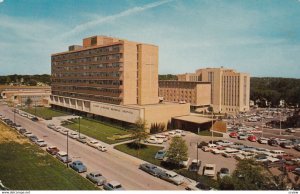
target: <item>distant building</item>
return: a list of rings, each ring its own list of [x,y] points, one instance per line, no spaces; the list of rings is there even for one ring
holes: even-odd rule
[[[250,90],[250,75],[246,73],[239,73],[234,70],[221,67],[222,68],[214,68],[198,69],[195,73],[191,73],[183,74],[178,75],[178,81],[194,81],[211,82],[211,102],[214,112],[227,113],[231,114],[235,114],[239,112],[244,112],[249,110]]]
[[[10,102],[14,104],[14,105],[25,106],[25,102],[30,98],[32,102],[31,106],[47,106],[50,98],[51,92],[51,88],[48,86],[42,86],[44,87],[36,86],[18,86],[0,85],[0,94],[3,100],[4,99],[6,102]]]
[[[185,115],[189,114],[189,104],[167,103],[159,103],[158,90],[158,47],[154,45],[134,42],[121,39],[103,36],[95,36],[83,39],[83,45],[75,45],[69,47],[69,51],[60,53],[52,54],[51,59],[51,63],[52,76],[51,74],[52,85],[51,106],[102,119],[107,119],[124,124],[130,123],[134,123],[139,119],[143,119],[150,125],[153,123],[164,123],[167,125],[171,121],[171,117]]]
[[[196,110],[198,108],[209,107],[211,102],[211,83],[207,82],[191,81],[190,81],[163,80],[159,81],[159,97],[163,97],[164,101],[174,102],[185,103],[190,103],[192,110]]]

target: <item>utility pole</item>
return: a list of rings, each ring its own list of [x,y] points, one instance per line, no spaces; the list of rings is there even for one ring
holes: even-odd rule
[[[198,151],[200,143],[196,142],[196,152],[198,153],[196,154],[197,160],[197,166],[199,166],[199,160]],[[196,172],[196,182],[197,182],[199,178],[199,174],[197,170]],[[191,145],[195,143],[195,142],[190,142],[190,146],[193,146]]]
[[[67,162],[66,163],[68,169],[69,154],[68,149],[68,130],[67,132]]]

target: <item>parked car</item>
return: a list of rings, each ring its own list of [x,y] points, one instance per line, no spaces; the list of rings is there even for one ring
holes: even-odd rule
[[[95,140],[91,140],[87,142],[87,146],[88,145],[97,149],[98,147],[99,146],[100,146],[99,142]]]
[[[159,134],[155,135],[155,138],[158,139],[162,139],[164,143],[165,142],[166,142],[170,139],[166,136],[164,135],[160,135]]]
[[[75,139],[78,137],[78,133],[76,132],[69,132],[68,134],[70,138]]]
[[[25,131],[24,136],[29,137],[33,135],[31,132],[26,132]]]
[[[35,141],[36,144],[41,147],[46,147],[47,146],[46,142],[42,139],[38,139],[40,140]]]
[[[280,143],[280,146],[283,148],[289,149],[293,148],[293,144],[290,142],[284,142]]]
[[[239,140],[246,140],[247,139],[247,135],[244,134],[240,134],[238,137]]]
[[[294,172],[296,175],[300,176],[300,167],[299,167],[295,169]]]
[[[272,146],[276,146],[274,147],[278,146],[278,144],[276,140],[272,139],[268,140],[268,145]]]
[[[213,188],[209,186],[204,184],[205,183],[199,183],[201,182],[197,183],[196,185],[192,185],[190,184],[184,189],[189,190],[213,190]]]
[[[295,162],[291,161],[286,161],[288,162],[284,162],[286,163],[278,169],[283,170],[284,170],[288,172],[290,172],[295,171],[295,170],[298,166]]]
[[[39,121],[40,120],[36,117],[34,117],[30,119],[35,122]]]
[[[228,168],[221,168],[219,172],[219,176],[221,179],[226,176],[230,176],[230,173]]]
[[[188,171],[197,172],[199,171],[201,165],[201,161],[195,159],[193,160],[192,161],[188,169]]]
[[[159,178],[160,178],[167,181],[171,182],[177,185],[179,185],[183,183],[184,181],[184,177],[183,177],[172,171],[163,171],[163,172],[159,174]]]
[[[46,148],[46,151],[52,155],[56,155],[59,151],[59,149],[55,146],[50,146]]]
[[[255,156],[255,161],[258,162],[264,162],[268,161],[268,156],[266,155],[259,155]]]
[[[48,124],[47,127],[51,129],[54,129],[55,127],[55,125],[53,124]]]
[[[87,167],[80,161],[79,160],[75,161],[69,164],[70,167],[74,170],[79,173],[85,172],[87,171]]]
[[[27,130],[25,128],[21,128],[19,131],[20,134],[23,134],[27,132]]]
[[[69,130],[67,129],[61,129],[59,132],[64,135],[67,135],[69,132]]]
[[[56,158],[63,162],[64,163],[68,163],[72,161],[71,157],[70,156],[69,157],[67,153],[60,151],[56,154]]]
[[[224,152],[226,153],[222,153],[222,156],[226,158],[231,158],[232,156],[232,154],[228,153]]]
[[[294,145],[294,149],[298,151],[300,151],[300,144],[299,144],[295,146]]]
[[[29,140],[32,142],[36,142],[38,140],[37,136],[33,135],[31,135],[30,137],[29,135]]]
[[[287,130],[286,128],[286,132],[292,133],[296,133],[296,130],[292,128],[288,128]]]
[[[146,163],[144,163],[140,165],[139,168],[140,169],[152,175],[157,177],[158,176],[163,172],[163,170],[152,164]]]
[[[214,164],[205,164],[203,168],[203,175],[211,177],[214,177],[216,173],[216,165]]]
[[[180,161],[179,165],[183,167],[187,167],[188,165],[188,161],[189,163],[190,158],[185,159],[187,160],[181,161]]]
[[[87,174],[86,177],[87,179],[96,184],[99,186],[103,185],[107,181],[105,177],[99,172],[91,172]]]
[[[106,146],[100,145],[96,148],[99,150],[103,152],[106,152],[107,150]]]
[[[248,135],[248,140],[252,142],[256,142],[257,140],[256,136],[252,135],[250,135],[249,137]]]
[[[186,135],[184,131],[179,129],[177,129],[174,131],[178,134],[180,134],[180,136],[185,136]]]
[[[52,129],[57,132],[61,132],[62,128],[60,126],[56,126]]]
[[[263,144],[267,144],[269,139],[268,138],[260,137],[258,141],[258,143]]]
[[[120,183],[116,181],[112,181],[104,183],[103,188],[105,190],[124,190],[124,189]]]
[[[163,143],[163,140],[158,141],[160,140],[154,137],[155,136],[151,136],[145,140],[147,141],[145,142],[153,144]]]
[[[155,155],[155,159],[162,160],[166,154],[166,151],[164,150],[159,150]]]
[[[83,136],[78,137],[76,138],[77,140],[78,141],[85,144],[87,141],[87,137]]]
[[[232,132],[228,135],[232,138],[235,138],[239,135],[235,132]]]

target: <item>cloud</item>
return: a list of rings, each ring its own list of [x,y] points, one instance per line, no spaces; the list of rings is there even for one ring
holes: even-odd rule
[[[80,24],[74,27],[73,29],[66,33],[61,35],[60,38],[63,38],[71,36],[77,34],[90,28],[97,25],[113,21],[120,18],[127,16],[145,11],[162,5],[170,2],[174,0],[162,0],[164,1],[159,1],[147,4],[139,7],[137,6],[126,10],[121,12],[114,15],[104,16],[106,17],[99,16],[93,20],[90,21],[82,24]]]
[[[3,3],[4,1],[5,0],[0,0],[0,3]]]

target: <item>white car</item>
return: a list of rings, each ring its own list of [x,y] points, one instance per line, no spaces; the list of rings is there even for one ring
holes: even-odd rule
[[[69,131],[70,130],[65,129],[61,129],[59,132],[62,134],[67,135]]]
[[[146,141],[147,143],[156,144],[162,144],[163,143],[163,139],[159,139],[154,137],[155,136],[153,136],[149,137]]]
[[[26,132],[25,131],[24,136],[29,137],[33,135],[31,132]]]
[[[160,134],[154,136],[156,137],[154,138],[158,139],[162,139],[164,143],[165,142],[169,140],[169,138],[164,135],[158,135]]]
[[[106,152],[107,150],[105,146],[101,145],[100,145],[96,148],[99,150],[103,152]]]
[[[221,142],[216,142],[217,146],[218,145],[226,147],[225,146],[233,145],[235,143],[228,141],[223,141]]]
[[[296,130],[292,128],[289,128],[285,131],[291,133],[296,133]]]
[[[69,135],[69,137],[73,138],[71,139],[76,139],[78,137],[78,133],[76,132],[70,132]]]
[[[176,135],[176,132],[174,131],[169,131],[169,135],[173,137],[174,136]]]
[[[216,173],[216,165],[214,164],[205,164],[203,168],[203,175],[205,176],[214,177]]]
[[[55,125],[53,124],[48,124],[47,127],[51,129],[54,129],[55,127]]]
[[[185,161],[181,161],[179,164],[185,167],[187,167],[190,160],[190,158],[186,158],[188,159]]]
[[[86,143],[90,146],[98,149],[99,145],[100,146],[99,142],[94,140],[91,140]]]
[[[186,135],[183,130],[177,129],[176,128],[175,132],[178,136],[185,136]],[[178,135],[178,134],[179,134],[180,135]]]
[[[47,146],[46,142],[42,139],[40,139],[35,142],[38,146],[43,147]]]
[[[214,154],[221,154],[225,152],[225,150],[221,150],[216,148],[214,148],[210,150],[212,151],[211,152]]]
[[[267,138],[260,137],[258,141],[260,144],[267,144],[269,139]]]

